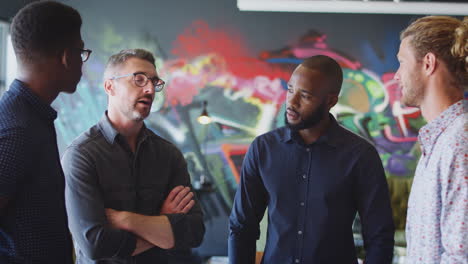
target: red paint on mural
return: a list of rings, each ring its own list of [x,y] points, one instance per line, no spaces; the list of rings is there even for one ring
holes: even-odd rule
[[[202,55],[215,53],[225,60],[227,70],[233,75],[239,78],[248,79],[258,76],[265,76],[271,79],[280,78],[284,80],[288,80],[291,72],[285,71],[276,65],[272,65],[254,57],[250,56],[248,50],[239,34],[231,32],[228,33],[225,29],[219,30],[210,28],[206,22],[202,21],[196,21],[178,37],[175,43],[172,53],[180,58],[192,59]]]

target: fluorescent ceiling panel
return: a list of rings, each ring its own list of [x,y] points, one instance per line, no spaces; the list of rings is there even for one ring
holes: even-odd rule
[[[468,3],[428,2],[378,1],[368,1],[318,0],[237,0],[238,8],[242,11],[265,11],[288,12],[304,12],[327,13],[368,13],[391,14],[410,14],[433,15],[453,15],[468,16]]]

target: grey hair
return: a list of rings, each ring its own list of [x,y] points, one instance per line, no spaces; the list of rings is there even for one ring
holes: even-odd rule
[[[109,74],[109,70],[114,68],[126,62],[128,59],[133,58],[138,58],[149,62],[154,66],[156,67],[155,63],[155,59],[152,53],[146,50],[142,49],[127,49],[123,50],[119,51],[121,52],[115,54],[110,57],[106,65],[105,70],[104,78],[107,79]]]

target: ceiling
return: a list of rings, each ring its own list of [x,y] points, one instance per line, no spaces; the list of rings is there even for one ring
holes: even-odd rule
[[[305,12],[328,13],[363,13],[386,14],[408,14],[431,15],[451,15],[468,16],[468,0],[453,0],[449,1],[445,0],[237,0],[238,8],[242,11],[265,11],[288,12]]]

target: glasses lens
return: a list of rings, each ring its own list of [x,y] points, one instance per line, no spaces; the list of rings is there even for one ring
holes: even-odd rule
[[[154,82],[155,91],[158,92],[162,91],[164,87],[165,83],[164,81],[158,78],[159,79],[154,80],[153,84]]]
[[[148,79],[146,75],[142,74],[135,74],[134,77],[134,81],[136,85],[142,87],[146,85],[148,81]]]
[[[90,50],[83,50],[85,49],[81,50],[81,58],[83,62],[87,61],[91,52]]]

